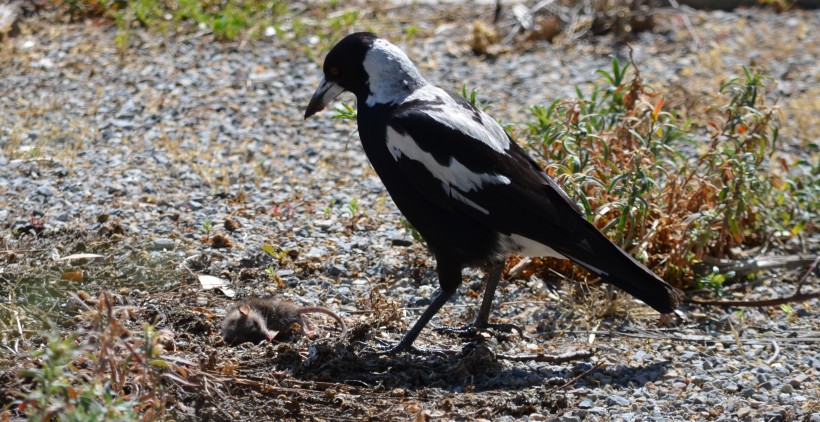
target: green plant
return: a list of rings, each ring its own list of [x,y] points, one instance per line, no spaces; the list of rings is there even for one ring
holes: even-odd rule
[[[117,49],[121,56],[127,52],[130,40],[130,30],[131,20],[126,17],[126,13],[122,11],[111,12],[114,19],[117,30],[114,40]]]
[[[461,91],[461,96],[467,100],[472,106],[480,110],[485,111],[490,108],[490,102],[483,102],[478,99],[478,91],[472,88],[468,94],[466,84],[463,83]]]
[[[402,225],[411,235],[414,240],[427,247],[427,242],[416,228],[405,218],[401,216],[400,220]]]
[[[218,40],[233,40],[241,36],[258,37],[267,27],[274,27],[275,33],[280,33],[278,22],[284,16],[290,13],[293,5],[286,1],[256,0],[226,0],[217,2],[193,0],[62,0],[60,4],[64,7],[74,20],[87,17],[108,16],[115,20],[118,31],[115,42],[120,49],[127,47],[128,34],[132,22],[137,22],[143,27],[164,32],[173,24],[179,25],[184,22],[190,22],[201,28],[211,30]],[[340,28],[357,17],[357,10],[335,17],[331,27]]]
[[[212,221],[208,218],[206,218],[203,223],[203,226],[200,231],[206,236],[210,236],[213,232],[213,225]]]
[[[88,330],[72,334],[63,339],[56,334],[50,335],[44,348],[33,355],[35,362],[19,374],[33,381],[28,390],[17,403],[16,410],[35,420],[63,420],[72,421],[158,419],[166,412],[166,385],[168,381],[191,386],[196,385],[186,380],[190,371],[181,367],[190,363],[181,359],[172,360],[163,356],[162,335],[149,326],[144,328],[141,336],[134,336],[123,325],[109,295],[104,292],[99,295],[96,308],[86,315],[90,318]]]
[[[713,116],[707,127],[699,128],[680,118],[678,111],[666,109],[663,98],[646,87],[634,67],[614,59],[609,70],[598,70],[601,79],[588,96],[577,89],[577,98],[557,100],[546,106],[531,107],[532,120],[526,128],[529,147],[548,163],[545,170],[558,181],[581,206],[586,216],[611,238],[668,279],[678,284],[701,283],[690,267],[706,254],[722,258],[731,247],[763,241],[777,231],[788,230],[793,233],[816,228],[811,219],[817,216],[818,166],[815,156],[803,162],[780,164],[787,172],[774,172],[779,130],[773,109],[764,103],[765,75],[743,67],[741,77],[732,79],[721,85],[719,92],[726,102],[700,112]],[[707,284],[714,286],[717,280],[707,277]]]
[[[267,254],[278,261],[279,264],[281,265],[285,263],[288,257],[288,251],[286,250],[277,248],[265,242],[260,248]],[[269,268],[271,271],[273,270]]]
[[[357,200],[354,198],[349,201],[348,206],[348,211],[350,212],[351,216],[356,216],[359,212],[359,206]]]
[[[334,110],[334,114],[331,119],[338,120],[357,120],[357,110],[345,102],[341,102],[341,107],[337,106]]]
[[[34,387],[18,405],[18,409],[23,412],[32,420],[50,420],[58,416],[62,420],[129,420],[138,419],[134,409],[138,403],[126,400],[119,396],[110,383],[102,379],[87,381],[79,374],[73,363],[76,359],[92,354],[90,347],[80,345],[76,336],[72,336],[62,339],[56,334],[51,334],[45,348],[33,356],[40,361],[40,366],[21,371],[20,376],[34,381]]]
[[[732,271],[724,273],[720,273],[718,267],[713,267],[712,272],[698,279],[698,287],[711,289],[718,297],[723,296],[723,290],[722,292],[723,284],[728,280],[734,278],[736,272]]]

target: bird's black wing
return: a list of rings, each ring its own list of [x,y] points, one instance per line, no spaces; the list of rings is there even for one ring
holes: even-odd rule
[[[436,89],[421,99],[408,101],[399,106],[387,123],[386,138],[387,148],[410,183],[436,206],[472,217],[480,223],[500,233],[518,237],[521,252],[555,255],[566,257],[640,299],[660,312],[671,312],[678,304],[680,293],[610,241],[583,217],[579,207],[509,136],[497,122],[458,96]]]
[[[526,235],[530,231],[571,232],[580,221],[580,209],[509,136],[497,122],[456,95],[441,90],[437,98],[405,103],[399,107],[388,122],[387,144],[391,154],[410,182],[426,197],[441,208],[463,212],[500,233]]]

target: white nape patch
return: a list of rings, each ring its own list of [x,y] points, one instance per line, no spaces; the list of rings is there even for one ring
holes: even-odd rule
[[[365,102],[369,107],[378,104],[393,104],[401,102],[416,89],[426,84],[426,82],[412,62],[403,51],[394,45],[382,39],[376,39],[364,59],[363,66],[368,75],[370,94]]]
[[[503,175],[484,173],[476,173],[470,170],[456,159],[451,157],[447,166],[440,164],[431,153],[421,149],[411,136],[405,134],[401,134],[388,125],[386,132],[387,147],[394,159],[398,160],[402,156],[420,163],[437,179],[442,182],[446,193],[452,197],[458,199],[448,187],[454,187],[465,193],[479,189],[485,184],[500,184],[507,185],[511,183],[510,179]]]
[[[465,108],[454,101],[443,89],[430,85],[425,85],[414,92],[403,101],[407,102],[418,100],[444,102],[439,106],[425,108],[425,114],[442,124],[482,142],[497,152],[503,154],[510,148],[510,141],[508,136],[501,125],[485,113],[479,111],[481,123],[475,121],[473,111]]]

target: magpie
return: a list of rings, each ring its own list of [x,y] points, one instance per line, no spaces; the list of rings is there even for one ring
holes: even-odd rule
[[[614,244],[584,217],[580,208],[505,131],[499,123],[458,95],[429,84],[401,49],[372,33],[360,32],[346,36],[329,51],[323,65],[323,76],[305,111],[305,119],[320,111],[344,91],[356,95],[358,132],[364,151],[397,207],[422,236],[436,259],[440,290],[413,326],[388,353],[407,351],[429,321],[453,295],[462,281],[463,267],[480,267],[486,269],[486,286],[481,306],[472,326],[486,330],[495,291],[508,255],[546,256],[568,259],[637,298],[661,313],[670,313],[678,306],[682,294]]]

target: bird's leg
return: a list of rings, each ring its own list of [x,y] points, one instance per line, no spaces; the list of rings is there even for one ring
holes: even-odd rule
[[[396,354],[405,351],[410,351],[413,343],[422,330],[431,319],[455,293],[456,289],[442,289],[432,300],[430,304],[412,327],[404,336],[398,344],[382,352],[382,354]]]
[[[437,330],[443,332],[464,335],[472,334],[479,330],[493,329],[506,332],[517,331],[521,336],[523,333],[522,329],[515,324],[497,323],[489,323],[488,321],[491,311],[495,293],[504,268],[504,263],[503,261],[491,267],[487,273],[485,280],[486,287],[481,306],[475,319],[472,324],[463,326],[458,328],[447,327]]]
[[[494,296],[504,268],[504,263],[503,261],[490,268],[486,275],[485,282],[486,286],[480,309],[472,325],[476,328],[481,329],[488,328],[488,319],[491,312]]]
[[[437,270],[439,278],[440,290],[416,322],[404,336],[398,344],[382,352],[382,354],[394,354],[405,351],[420,352],[412,348],[412,344],[426,325],[455,293],[462,280],[461,278],[462,266],[445,256],[437,256]]]

